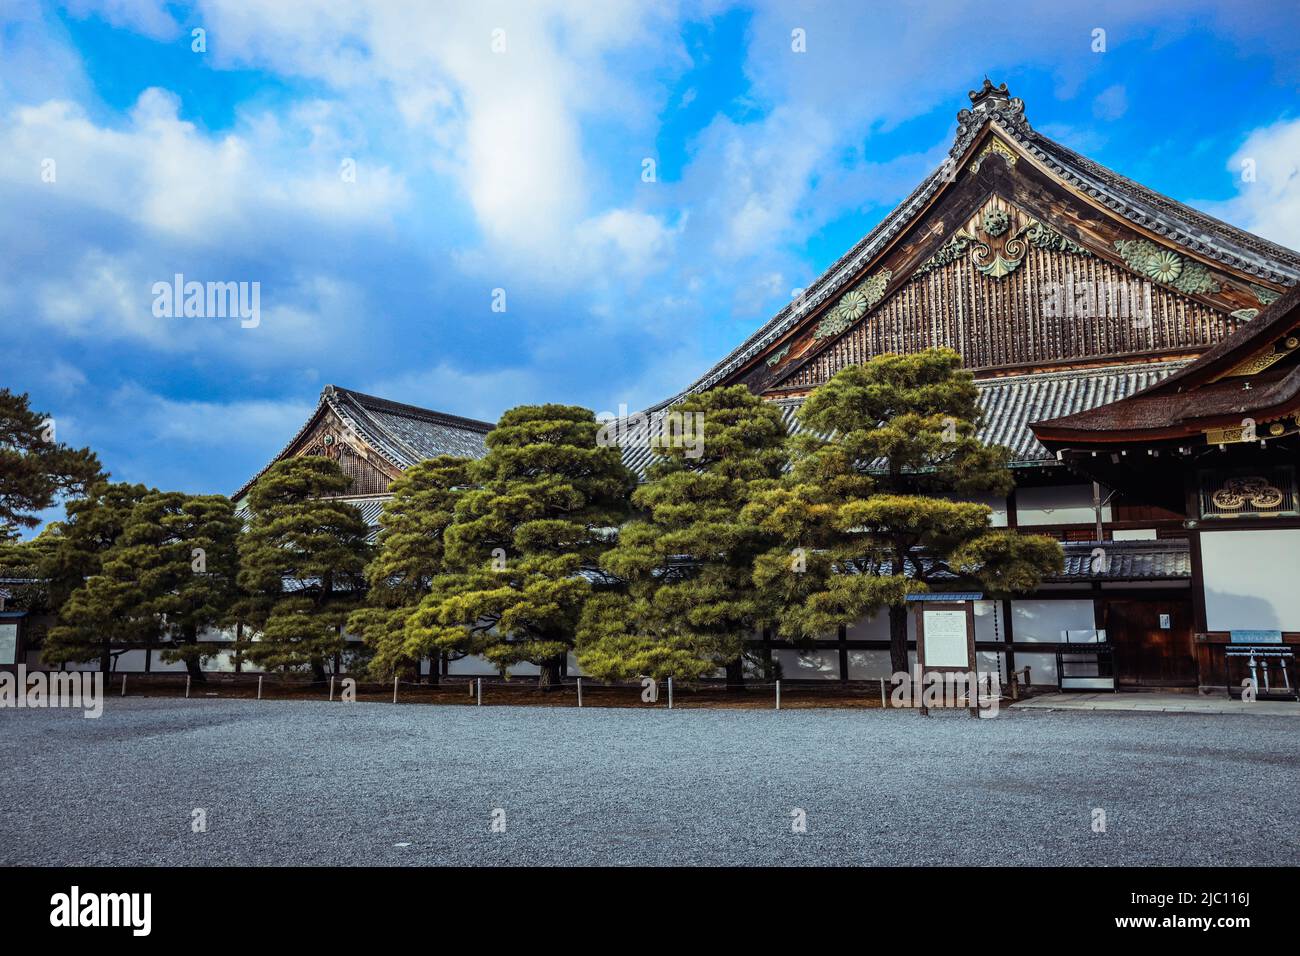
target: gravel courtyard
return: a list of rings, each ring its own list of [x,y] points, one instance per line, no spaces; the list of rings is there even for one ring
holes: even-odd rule
[[[0,710],[0,864],[307,864],[1187,864],[1300,863],[1300,742],[1295,719],[1177,714],[1009,712],[988,720],[897,711],[694,711],[426,706],[110,698],[101,720],[83,719],[78,711]],[[207,832],[191,832],[192,812],[206,810]],[[791,832],[794,809],[806,810],[806,833]],[[1106,833],[1093,832],[1093,808],[1105,810]],[[496,809],[505,810],[505,832],[491,832]]]

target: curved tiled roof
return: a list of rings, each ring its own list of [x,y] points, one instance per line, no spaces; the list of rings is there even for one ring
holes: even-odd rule
[[[710,388],[753,359],[854,278],[893,239],[909,225],[915,216],[951,178],[950,174],[987,127],[994,128],[1078,190],[1126,220],[1200,256],[1270,282],[1287,285],[1300,282],[1300,253],[1241,230],[1129,179],[1033,130],[1025,117],[1023,103],[986,83],[984,91],[970,94],[977,106],[958,112],[957,136],[946,160],[870,232],[812,283],[802,297],[784,308],[681,393],[651,409],[668,406],[686,394]]]
[[[270,467],[293,449],[315,426],[325,412],[331,411],[379,454],[398,468],[403,469],[442,453],[478,459],[486,453],[485,436],[494,426],[489,423],[395,402],[328,384],[322,391],[315,411],[276,456],[245,483],[232,497],[237,502]]]
[[[1011,450],[1011,464],[1022,468],[1054,462],[1054,456],[1039,443],[1029,425],[1037,420],[1088,410],[1126,397],[1165,379],[1187,364],[1183,361],[1120,365],[1044,373],[1023,374],[975,380],[984,417],[978,435],[983,443],[1004,445]],[[649,415],[628,433],[623,449],[623,462],[642,479],[655,454],[650,442],[662,431],[662,420]],[[788,430],[795,435],[802,429],[796,416],[804,397],[774,399]]]
[[[1049,579],[1057,581],[1080,580],[1122,581],[1141,580],[1166,580],[1191,579],[1190,545],[1186,538],[1174,538],[1139,541],[1067,542],[1063,544],[1065,558],[1062,572]],[[1097,562],[1093,553],[1100,546],[1104,551],[1104,563]]]

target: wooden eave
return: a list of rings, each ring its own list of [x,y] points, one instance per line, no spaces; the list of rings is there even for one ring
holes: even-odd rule
[[[1275,439],[1300,431],[1300,319],[1300,285],[1273,303],[1251,322],[1203,354],[1200,358],[1162,381],[1127,398],[1088,411],[1030,424],[1034,433],[1042,444],[1080,448],[1203,438],[1211,430],[1239,427],[1246,416],[1261,425],[1292,418],[1292,425],[1277,435],[1260,434],[1262,438]],[[1281,348],[1279,362],[1254,373],[1241,371],[1244,363]],[[1199,401],[1212,406],[1235,394],[1241,399],[1232,407],[1201,412],[1194,406]],[[1131,421],[1145,417],[1153,421],[1149,426],[1133,425]]]

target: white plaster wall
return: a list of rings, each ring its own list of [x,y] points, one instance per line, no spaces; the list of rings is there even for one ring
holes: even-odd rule
[[[1015,656],[1016,669],[1022,671],[1027,664],[1031,669],[1030,678],[1030,686],[1041,685],[1056,685],[1057,681],[1055,657],[1054,653],[1027,653],[1017,649]]]
[[[1117,529],[1112,531],[1112,539],[1116,541],[1158,540],[1157,529],[1151,528],[1149,529]]]
[[[1280,529],[1206,531],[1201,537],[1207,624],[1209,630],[1253,629],[1295,631],[1300,630],[1300,588],[1297,584],[1296,568],[1300,558],[1300,530]]]
[[[1000,601],[984,600],[975,602],[975,624],[977,641],[1003,641],[1005,637],[1005,625]],[[846,631],[849,640],[889,640],[888,612],[883,611],[873,616],[861,619],[848,627]],[[915,610],[909,606],[908,615],[908,640],[915,640]]]
[[[1018,488],[1016,492],[1016,510],[1018,525],[1025,526],[1093,523],[1097,519],[1093,505],[1092,486],[1088,484]],[[1111,521],[1111,509],[1108,504],[1102,507],[1103,521]],[[1101,495],[1103,502],[1110,491],[1102,487]]]
[[[802,651],[795,649],[773,649],[773,660],[780,664],[782,678],[792,680],[799,679],[803,680],[814,679],[839,680],[838,649]]]
[[[1092,630],[1095,626],[1094,606],[1092,599],[1082,600],[1069,599],[1065,600],[1012,600],[1012,608],[1015,644],[1064,641],[1062,633],[1067,630],[1077,631]],[[1021,655],[1018,651],[1015,658],[1019,664]]]

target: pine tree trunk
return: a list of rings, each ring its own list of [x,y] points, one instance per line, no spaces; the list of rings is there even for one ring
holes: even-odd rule
[[[100,667],[100,672],[104,674],[106,679],[112,668],[111,644],[106,640],[101,646]]]
[[[563,658],[555,657],[541,663],[539,666],[538,687],[544,691],[551,691],[559,688],[560,682],[561,669],[563,662]]]
[[[728,691],[743,691],[745,686],[744,667],[743,658],[737,658],[736,660],[728,662],[725,667],[726,681],[726,686]]]
[[[558,691],[564,674],[564,656],[556,656],[538,665],[537,680],[537,686],[545,691]]]
[[[187,628],[185,635],[186,643],[193,647],[193,654],[187,653],[185,660],[187,671],[193,683],[199,683],[206,682],[206,678],[201,666],[199,657],[197,653],[197,628]]]
[[[323,684],[327,682],[327,676],[323,658],[318,657],[313,657],[310,662],[313,678],[315,682]]]
[[[907,605],[890,605],[889,611],[891,668],[894,673],[909,673],[909,664],[907,618]]]
[[[197,657],[187,655],[185,662],[188,673],[193,683],[201,683],[206,682],[206,677]]]

